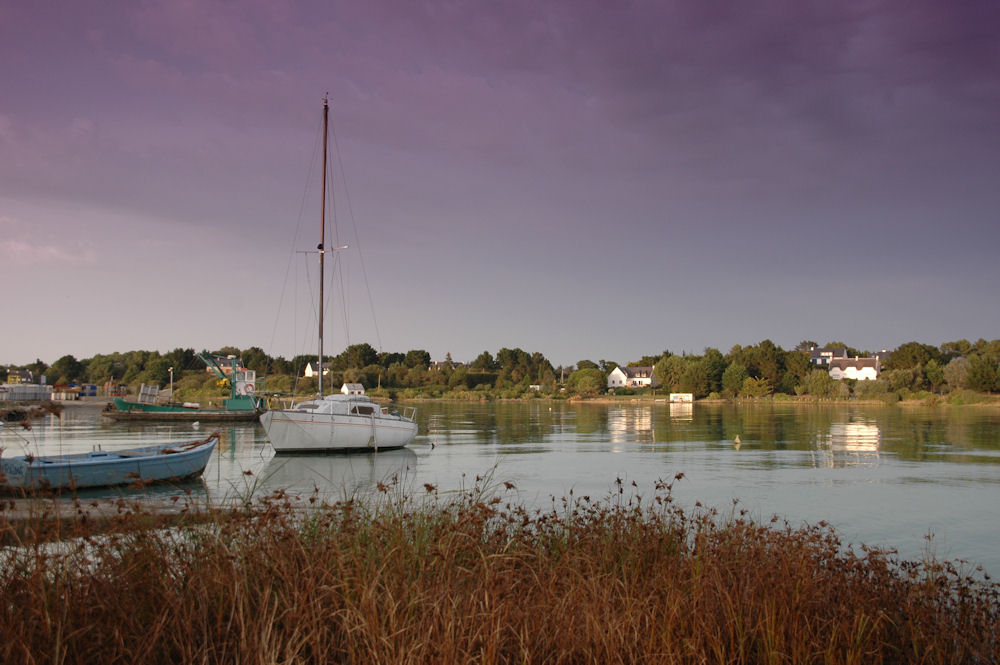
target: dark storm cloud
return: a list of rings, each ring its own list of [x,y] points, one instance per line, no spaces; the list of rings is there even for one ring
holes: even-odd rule
[[[522,343],[548,351],[564,326],[586,329],[595,301],[651,311],[659,318],[629,342],[637,352],[755,342],[726,330],[725,321],[739,316],[744,332],[779,337],[802,323],[774,302],[801,302],[807,294],[864,293],[867,299],[852,346],[889,346],[894,324],[911,331],[919,294],[969,290],[950,302],[950,320],[981,321],[977,283],[1000,279],[993,257],[1000,230],[995,174],[1000,166],[1000,2],[751,2],[325,2],[145,1],[133,3],[6,4],[0,11],[0,200],[9,200],[7,249],[54,263],[85,246],[89,262],[99,266],[116,239],[86,245],[105,228],[99,221],[81,239],[78,219],[141,218],[164,233],[246,239],[249,247],[269,245],[291,223],[317,136],[319,100],[329,91],[338,143],[346,160],[354,197],[383,249],[397,258],[377,273],[383,279],[415,274],[455,296],[485,329],[464,335],[484,346],[513,344],[489,303],[540,322],[557,311],[544,341]],[[627,342],[610,330],[581,337],[579,355]],[[830,310],[816,305],[809,318],[842,324]],[[34,245],[30,233],[41,221],[50,235]],[[664,290],[656,284],[697,283],[697,290]],[[460,287],[447,284],[456,273],[465,276]],[[733,289],[762,282],[768,289]]]

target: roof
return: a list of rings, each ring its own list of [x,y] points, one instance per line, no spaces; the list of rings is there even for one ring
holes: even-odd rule
[[[824,347],[820,348],[814,347],[809,350],[812,359],[823,357],[824,353],[828,355],[832,355],[833,358],[847,358],[847,349],[843,347]]]
[[[619,366],[618,368],[624,373],[627,378],[637,378],[635,377],[645,378],[652,377],[654,368],[647,366],[639,366],[625,367]]]
[[[833,358],[830,363],[830,369],[838,368],[844,370],[852,367],[856,369],[872,368],[878,371],[879,367],[879,358]]]

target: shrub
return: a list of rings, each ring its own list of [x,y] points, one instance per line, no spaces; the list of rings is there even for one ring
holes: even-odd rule
[[[282,493],[226,510],[206,511],[201,519],[151,530],[150,514],[122,510],[99,530],[95,520],[76,522],[75,539],[54,547],[44,547],[37,531],[19,531],[21,547],[7,549],[0,571],[0,659],[5,662],[229,663],[233,662],[442,663],[808,663],[997,662],[1000,657],[1000,587],[973,578],[948,561],[899,562],[890,552],[862,547],[859,555],[825,525],[795,527],[777,520],[759,525],[740,511],[724,516],[705,510],[687,512],[674,505],[665,482],[643,501],[629,497],[620,479],[605,500],[555,499],[550,510],[529,509],[507,499],[480,476],[472,489],[443,502],[430,484],[426,502],[409,498],[391,481],[374,497],[356,497],[315,509],[304,509]],[[12,538],[12,525],[0,520],[2,532]]]

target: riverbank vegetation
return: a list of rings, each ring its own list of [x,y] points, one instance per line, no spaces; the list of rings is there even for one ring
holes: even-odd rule
[[[986,663],[1000,660],[1000,588],[958,563],[898,561],[890,551],[846,547],[830,527],[755,522],[736,506],[728,516],[701,509],[686,512],[672,502],[669,484],[660,482],[648,497],[618,481],[604,500],[569,496],[540,511],[519,504],[516,487],[479,478],[472,489],[447,497],[428,484],[416,499],[397,479],[381,484],[374,495],[311,508],[280,493],[225,509],[202,508],[201,517],[164,529],[140,508],[119,501],[117,513],[103,521],[85,519],[89,506],[76,504],[77,519],[52,543],[52,529],[26,529],[0,517],[0,529],[17,540],[0,551],[0,660],[6,662],[113,663],[563,663]]]
[[[911,341],[884,355],[877,381],[834,380],[826,370],[810,363],[810,349],[820,345],[805,340],[788,352],[767,339],[751,346],[734,346],[726,353],[707,347],[701,355],[665,351],[619,364],[651,367],[660,385],[656,393],[689,392],[697,399],[736,399],[863,400],[889,403],[912,400],[933,403],[969,404],[992,401],[991,393],[1000,392],[1000,340],[957,340],[938,347]],[[376,396],[405,399],[438,398],[469,400],[594,397],[607,394],[607,376],[619,363],[609,360],[581,360],[572,366],[553,366],[542,353],[503,348],[493,354],[485,350],[471,362],[456,363],[449,357],[433,363],[427,350],[411,350],[404,353],[378,352],[368,344],[356,344],[327,359],[326,386],[338,387],[344,382],[358,382]],[[89,382],[102,385],[108,382],[126,384],[134,394],[141,382],[165,387],[172,378],[175,399],[207,402],[230,394],[214,374],[207,373],[192,349],[176,349],[168,353],[138,351],[100,355],[80,361],[65,355],[49,366],[40,360],[23,368],[37,376],[48,374],[49,383]],[[273,395],[308,395],[316,392],[318,378],[303,376],[313,356],[271,357],[258,348],[241,349],[226,347],[214,353],[236,355],[260,376],[266,377],[266,391]],[[614,391],[617,396],[652,395],[652,389],[619,388]],[[824,346],[843,348],[850,357],[872,355],[839,342],[831,342]],[[11,368],[0,368],[0,381]]]

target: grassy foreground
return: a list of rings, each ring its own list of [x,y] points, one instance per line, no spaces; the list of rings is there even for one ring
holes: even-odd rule
[[[540,512],[505,500],[513,486],[488,488],[483,480],[470,490],[444,499],[430,485],[425,500],[408,499],[398,485],[383,485],[374,497],[303,509],[279,494],[225,510],[201,509],[201,518],[167,527],[125,503],[104,520],[74,520],[75,538],[50,541],[51,532],[0,520],[8,545],[0,551],[0,661],[7,663],[983,663],[1000,661],[1000,589],[992,582],[974,579],[947,562],[898,562],[890,552],[846,549],[827,526],[796,528],[781,523],[759,524],[738,513],[723,518],[710,511],[684,512],[671,501],[669,484],[661,483],[651,499],[631,494],[618,483],[618,493],[599,501],[569,497]]]

